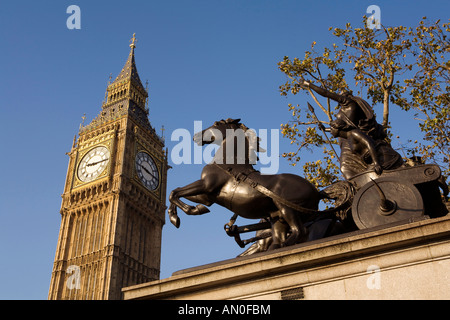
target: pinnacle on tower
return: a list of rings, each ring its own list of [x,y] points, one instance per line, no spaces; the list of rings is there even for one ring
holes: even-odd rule
[[[134,80],[138,86],[144,88],[141,81],[137,71],[134,54],[134,50],[136,47],[137,40],[134,32],[132,39],[129,41],[131,42],[130,47],[131,49],[127,60],[123,68],[120,73],[114,81],[113,84],[116,82],[124,80]]]
[[[143,109],[145,109],[146,100],[148,96],[147,92],[140,79],[136,66],[134,54],[134,50],[136,47],[137,40],[134,33],[130,45],[131,49],[127,61],[119,74],[113,82],[107,87],[107,105],[108,105],[124,98],[132,99],[137,105]]]

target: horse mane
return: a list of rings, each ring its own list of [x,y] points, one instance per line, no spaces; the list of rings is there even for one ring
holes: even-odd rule
[[[233,119],[229,118],[225,120],[223,119],[217,122],[217,123],[222,124],[234,124],[239,127],[238,128],[238,129],[242,129],[246,134],[246,136],[249,142],[249,151],[252,151],[256,153],[261,152],[266,152],[266,150],[260,147],[259,141],[261,140],[253,129],[249,129],[245,124],[241,123],[240,122],[241,119]]]

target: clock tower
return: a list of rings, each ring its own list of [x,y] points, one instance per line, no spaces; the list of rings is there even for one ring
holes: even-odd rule
[[[48,299],[122,299],[121,288],[159,279],[162,229],[165,221],[165,208],[167,168],[167,152],[164,148],[164,143],[152,127],[148,119],[148,92],[141,82],[136,68],[134,52],[137,40],[133,34],[130,53],[125,65],[116,79],[108,84],[105,100],[99,115],[87,125],[82,124],[69,153],[69,163],[60,212],[61,216],[61,223]]]

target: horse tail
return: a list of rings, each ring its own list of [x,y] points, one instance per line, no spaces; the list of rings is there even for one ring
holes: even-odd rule
[[[351,206],[356,190],[353,184],[348,181],[344,180],[345,181],[339,181],[327,187],[319,192],[319,200],[335,200],[334,207],[329,208],[322,210],[316,210],[302,207],[296,204],[288,205],[292,208],[304,213],[315,215],[319,214],[322,215],[334,215],[342,219],[346,218],[347,213],[351,207]]]
[[[332,184],[319,192],[321,200],[324,199],[335,199],[335,207],[320,212],[323,213],[332,213],[339,218],[343,220],[347,218],[347,214],[351,207],[356,190],[354,185],[348,181],[344,180]]]

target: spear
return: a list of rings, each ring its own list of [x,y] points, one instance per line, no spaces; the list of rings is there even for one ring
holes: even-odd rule
[[[314,109],[310,103],[308,101],[307,103],[308,107],[315,120],[315,122],[317,122],[319,128],[323,133],[331,148],[340,164],[341,164],[340,159],[337,154],[331,142],[326,133],[326,130],[322,123],[320,122],[315,113]]]

